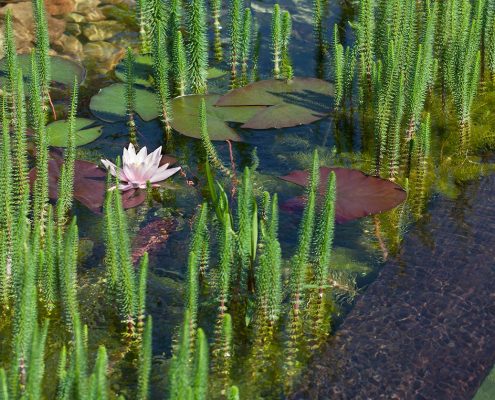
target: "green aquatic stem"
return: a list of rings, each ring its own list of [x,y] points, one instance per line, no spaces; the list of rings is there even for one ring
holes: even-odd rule
[[[292,22],[290,13],[287,11],[283,11],[281,19],[281,61],[281,75],[288,81],[292,80],[293,76],[293,70],[292,63],[289,52],[290,39],[292,34]]]
[[[227,313],[223,313],[218,317],[215,329],[215,340],[212,353],[212,367],[216,382],[219,386],[219,392],[225,392],[231,383],[231,376],[233,352],[233,328],[231,315]]]
[[[229,390],[227,399],[230,400],[238,400],[240,399],[240,395],[239,388],[236,386],[232,386]]]
[[[213,44],[213,48],[215,60],[220,63],[223,59],[223,53],[221,33],[222,25],[221,27],[220,19],[222,7],[222,0],[213,0],[210,2],[211,6],[211,10],[213,22],[213,37],[214,35]]]
[[[375,56],[375,28],[374,5],[374,0],[364,0],[359,2],[359,12],[357,30],[357,42],[359,58],[359,73],[362,82],[367,82],[369,87],[371,86],[372,76],[372,67]]]
[[[150,386],[150,376],[152,365],[152,317],[148,316],[145,324],[143,338],[141,342],[139,358],[138,379],[137,400],[146,400],[149,398]]]
[[[197,333],[196,346],[196,352],[194,362],[194,372],[193,381],[194,399],[197,400],[206,400],[208,393],[209,364],[208,343],[204,331],[200,328]]]
[[[135,58],[132,49],[128,48],[126,52],[125,61],[125,75],[126,79],[125,94],[125,101],[126,107],[127,121],[129,132],[129,140],[133,145],[137,146],[137,139],[136,135],[137,131],[135,119],[136,102],[136,98],[135,79],[134,72]]]
[[[26,383],[23,395],[27,398],[36,399],[41,398],[42,390],[42,383],[45,371],[45,364],[44,360],[46,340],[48,331],[49,321],[45,320],[40,331],[37,321],[35,324],[32,340],[29,361],[27,368],[27,376]]]
[[[33,14],[35,22],[36,53],[37,63],[39,67],[39,72],[42,96],[43,96],[42,104],[45,111],[48,109],[48,102],[51,102],[50,97],[51,70],[50,55],[49,56],[50,48],[50,44],[47,19],[44,0],[32,0],[33,10]]]
[[[345,79],[345,67],[344,48],[340,42],[338,30],[338,26],[336,23],[334,26],[333,57],[333,68],[334,90],[334,105],[335,109],[341,108],[344,97]]]
[[[192,92],[195,94],[203,94],[207,93],[208,48],[206,20],[206,14],[204,4],[204,0],[189,0],[185,3],[186,13],[186,23],[188,35],[189,35],[187,48],[188,60],[188,74]]]
[[[248,80],[248,69],[249,61],[251,54],[252,40],[251,42],[252,34],[252,18],[251,11],[248,7],[244,11],[241,38],[240,55],[241,65],[241,69],[240,86],[244,86],[249,83]]]
[[[151,0],[136,0],[136,17],[139,28],[140,45],[142,54],[149,54],[151,51],[151,34],[150,16],[151,12],[150,7]]]
[[[229,24],[230,31],[230,66],[231,70],[230,83],[230,88],[234,88],[238,87],[238,64],[241,59],[241,55],[243,28],[243,17],[242,12],[244,5],[243,0],[230,0],[230,26]]]
[[[89,380],[89,384],[90,388],[89,391],[89,395],[91,400],[108,400],[108,380],[107,376],[108,372],[108,357],[107,352],[105,346],[98,346],[97,356],[95,362],[94,368]]]
[[[40,270],[38,278],[38,284],[41,296],[47,311],[49,315],[54,309],[57,303],[59,293],[57,288],[58,278],[57,274],[58,270],[57,261],[57,244],[56,231],[53,213],[53,207],[49,204],[47,215],[47,222],[46,226],[43,253],[43,257],[40,263]]]
[[[191,371],[190,360],[191,354],[190,331],[190,317],[186,310],[180,332],[178,344],[173,354],[169,371],[169,400],[182,400],[185,394],[191,390]]]
[[[73,203],[74,168],[76,155],[76,141],[75,137],[76,133],[75,123],[77,114],[78,96],[78,85],[77,78],[74,79],[73,90],[71,100],[71,104],[68,117],[67,146],[64,156],[64,162],[61,168],[58,192],[59,193],[56,210],[57,214],[57,220],[58,228],[61,229],[67,220],[67,215],[71,208]]]
[[[239,254],[239,268],[237,278],[241,288],[245,288],[248,283],[248,278],[252,273],[254,264],[255,254],[252,253],[255,248],[253,242],[253,224],[254,210],[253,192],[252,181],[249,168],[246,167],[243,174],[242,182],[239,188],[238,194],[237,225],[238,227],[236,240]]]
[[[2,133],[0,139],[0,184],[3,189],[0,193],[0,206],[2,210],[0,214],[0,232],[4,232],[6,243],[10,243],[12,239],[13,207],[13,189],[12,191],[13,180],[12,176],[13,172],[13,163],[11,149],[11,139],[6,97],[2,97],[1,118]]]
[[[272,16],[271,29],[271,47],[273,63],[273,76],[276,80],[280,78],[281,68],[281,58],[282,36],[282,23],[281,12],[279,4],[275,4],[273,8]]]
[[[141,335],[145,324],[146,312],[146,297],[147,291],[148,269],[149,260],[147,251],[140,259],[138,276],[137,289],[137,324],[138,334]]]
[[[172,69],[171,67],[173,85],[176,96],[181,96],[185,95],[190,82],[188,78],[187,66],[187,62],[186,51],[182,34],[183,33],[179,30],[174,34],[175,38],[173,43],[172,56]]]
[[[261,45],[261,32],[258,27],[255,20],[255,26],[254,30],[256,33],[254,40],[253,53],[250,76],[250,82],[260,81],[259,66],[259,60]]]
[[[158,96],[161,117],[161,121],[165,130],[165,140],[168,142],[171,137],[172,131],[171,123],[172,119],[172,112],[170,102],[169,77],[169,65],[166,44],[166,37],[164,27],[159,25],[157,30],[155,39],[153,42],[153,66],[155,82],[155,86]]]
[[[204,149],[210,164],[216,169],[218,170],[228,177],[232,179],[235,177],[232,171],[225,167],[221,161],[213,145],[209,136],[207,123],[206,104],[203,98],[200,105],[199,114],[200,132],[202,145]]]

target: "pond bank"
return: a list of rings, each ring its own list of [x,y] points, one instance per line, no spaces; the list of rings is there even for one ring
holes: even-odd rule
[[[490,371],[495,361],[495,174],[467,185],[458,200],[437,199],[433,201],[428,221],[422,221],[406,238],[399,260],[386,262],[378,277],[358,299],[355,306],[333,338],[319,351],[300,381],[300,385],[291,399],[433,399],[472,399],[483,380]]]

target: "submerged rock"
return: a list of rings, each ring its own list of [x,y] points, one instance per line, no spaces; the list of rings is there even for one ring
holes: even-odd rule
[[[108,20],[106,21],[101,21],[95,22],[88,24],[83,27],[83,33],[86,38],[90,41],[103,41],[109,39],[122,32],[124,28],[118,21]]]
[[[74,11],[75,7],[75,0],[44,0],[45,5],[47,13],[53,16],[61,16]]]
[[[89,42],[83,46],[84,58],[89,66],[95,69],[93,70],[98,73],[105,73],[115,67],[122,58],[125,52],[123,48],[104,41],[97,41],[95,42]]]
[[[54,49],[60,53],[67,55],[78,60],[82,59],[84,53],[82,44],[75,36],[63,34],[58,41],[53,44]]]

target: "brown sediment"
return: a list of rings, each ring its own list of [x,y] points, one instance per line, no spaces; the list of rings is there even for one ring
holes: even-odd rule
[[[430,219],[421,223],[405,240],[400,260],[391,260],[384,265],[378,277],[360,298],[333,338],[322,347],[301,378],[295,392],[289,399],[416,399],[471,399],[495,362],[495,175],[468,185],[460,200],[437,199],[432,207]]]
[[[152,221],[140,230],[133,241],[132,246],[133,249],[132,254],[132,260],[135,264],[147,251],[152,256],[154,252],[157,252],[165,244],[169,237],[170,233],[174,231],[177,225],[176,221],[172,219],[157,219]]]

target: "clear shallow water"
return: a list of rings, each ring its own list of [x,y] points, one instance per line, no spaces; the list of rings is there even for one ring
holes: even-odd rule
[[[252,163],[252,152],[255,147],[260,161],[257,180],[263,183],[264,189],[280,194],[280,203],[302,193],[302,189],[275,179],[294,169],[307,169],[310,164],[310,153],[317,148],[324,165],[343,165],[369,170],[368,156],[361,154],[363,137],[369,137],[371,122],[356,112],[351,121],[334,121],[329,118],[310,125],[282,130],[240,131],[246,142],[234,144],[234,158],[238,172]],[[190,229],[189,222],[202,198],[202,184],[189,188],[183,178],[176,177],[167,194],[164,208],[140,208],[127,211],[134,235],[150,221],[164,217],[174,222],[174,227],[166,243],[152,252],[150,269],[153,275],[148,303],[155,322],[154,337],[154,354],[169,356],[173,334],[182,316],[182,284],[185,272]],[[375,279],[382,264],[383,255],[378,245],[372,218],[365,219],[336,227],[335,246],[341,260],[359,269],[357,284],[362,291]],[[282,8],[289,10],[293,17],[293,37],[291,51],[296,76],[316,76],[329,77],[328,67],[323,69],[316,63],[311,24],[312,12],[311,1],[287,1],[281,2]],[[81,237],[90,239],[94,245],[92,255],[82,263],[87,273],[82,276],[83,281],[94,282],[103,270],[102,258],[104,253],[101,216],[92,214],[81,206],[76,206]],[[104,133],[97,141],[79,149],[79,158],[97,162],[101,157],[114,159],[128,143],[127,128],[124,123],[105,124]],[[477,178],[487,168],[469,164],[469,174],[463,170],[457,170],[440,156],[435,162],[442,162],[442,178],[430,192],[452,197],[458,196],[461,209],[466,206],[462,201],[463,195],[461,180]],[[171,151],[190,178],[200,183],[205,180],[199,164],[205,159],[199,142],[176,134],[174,146]],[[273,2],[251,2],[258,24],[263,28],[260,67],[263,76],[269,76],[271,68],[269,49],[269,29]],[[296,214],[281,213],[280,236],[284,257],[288,258],[293,253],[300,217]],[[138,121],[138,142],[152,150],[162,144],[162,129],[157,121],[146,123]],[[108,85],[115,80],[113,73],[96,77],[91,72],[82,92],[83,98],[81,115],[90,115],[87,104],[90,97],[100,88]],[[475,129],[482,131],[493,126],[495,115],[485,110],[495,103],[490,93],[480,97],[478,115],[475,119]],[[329,38],[334,22],[344,28],[352,13],[352,8],[342,9],[338,4],[332,3],[326,16],[327,36]],[[450,132],[457,132],[452,118],[437,118],[440,122],[434,128],[434,148],[439,149],[445,144]],[[88,308],[94,307],[98,310],[105,305],[96,305],[89,289],[83,288],[81,295]],[[225,92],[228,78],[213,81],[209,92]],[[226,165],[229,159],[227,143],[217,142],[215,146]],[[351,306],[344,303],[342,314],[335,319],[336,328]],[[422,223],[408,228],[422,236]],[[427,243],[433,243],[426,231],[422,239]],[[431,108],[438,116],[441,112],[434,103]],[[158,362],[156,376],[160,375],[162,364]],[[158,394],[165,383],[161,382],[156,389]],[[212,321],[208,321],[210,327],[207,331],[212,332]],[[463,218],[460,211],[455,217]],[[427,211],[424,220],[428,219]]]

